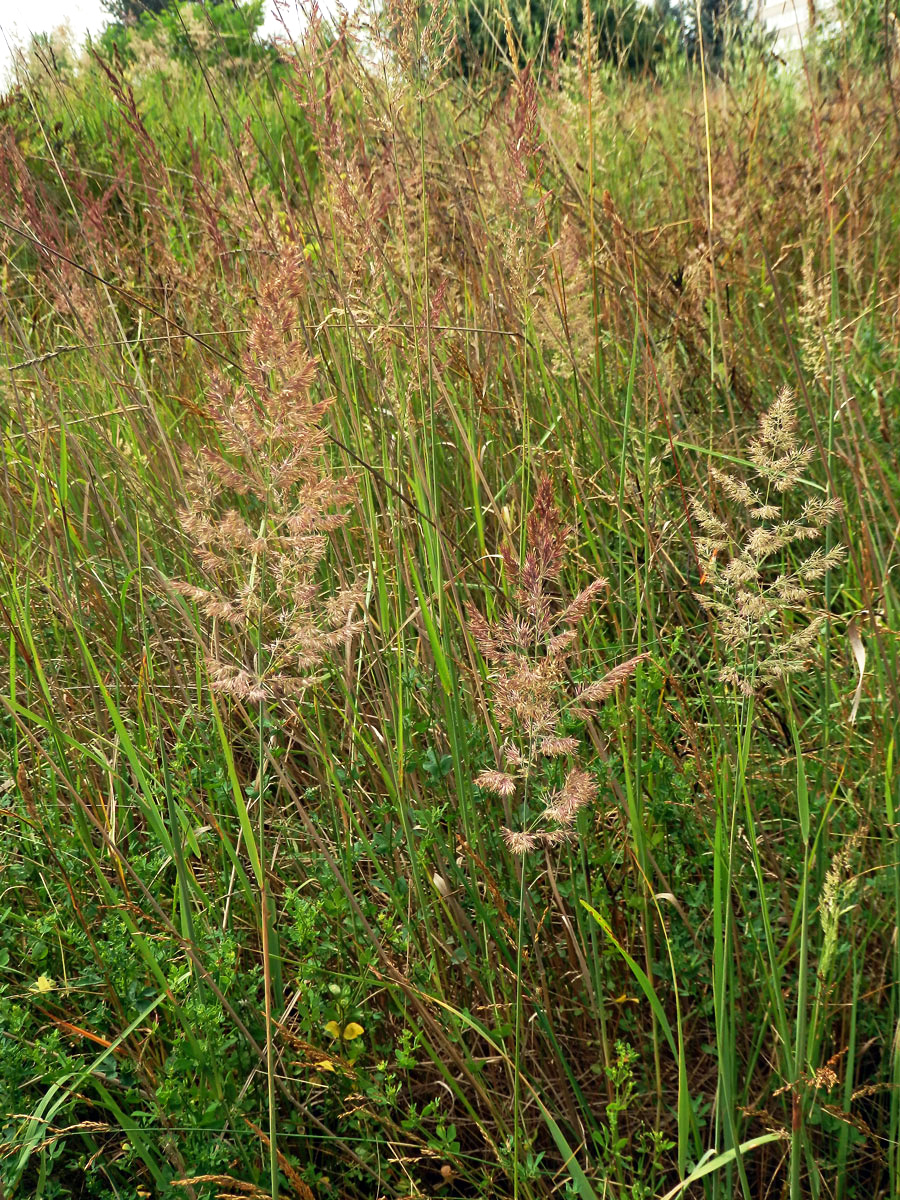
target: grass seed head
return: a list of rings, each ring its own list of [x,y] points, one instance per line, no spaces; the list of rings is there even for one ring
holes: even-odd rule
[[[573,692],[567,671],[581,625],[607,585],[606,579],[593,579],[567,604],[562,596],[561,579],[572,529],[565,525],[554,500],[551,482],[546,476],[538,482],[533,507],[526,520],[525,550],[520,558],[509,545],[502,552],[505,575],[512,584],[513,609],[490,621],[472,606],[468,610],[468,627],[475,645],[489,666],[488,689],[498,724],[505,735],[500,754],[504,768],[482,770],[473,780],[482,790],[508,802],[518,798],[526,811],[530,796],[542,796],[541,811],[525,818],[527,828],[516,830],[502,826],[503,839],[514,855],[561,844],[573,836],[578,813],[597,799],[597,785],[589,771],[578,761],[585,742],[570,731],[572,716],[587,719],[621,687],[647,657],[646,653],[629,659],[594,682]],[[570,762],[562,787],[553,787],[549,781],[554,762],[565,759]]]
[[[813,497],[804,501],[796,518],[788,514],[789,495],[809,484],[804,479],[813,451],[800,444],[793,394],[784,388],[761,419],[757,436],[750,445],[750,457],[757,475],[756,486],[714,467],[710,475],[725,497],[745,510],[743,532],[733,534],[724,516],[713,512],[705,500],[692,499],[692,511],[701,534],[695,540],[703,581],[709,589],[696,597],[715,623],[729,660],[720,671],[720,680],[747,696],[805,668],[814,654],[824,619],[813,586],[844,561],[846,553],[842,546],[801,550],[802,546],[821,537],[830,522],[842,512],[837,499]],[[772,493],[781,501],[772,503]]]

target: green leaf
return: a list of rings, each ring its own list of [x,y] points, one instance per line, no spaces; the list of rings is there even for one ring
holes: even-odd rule
[[[620,943],[603,917],[583,899],[582,904],[600,926],[628,965],[649,1002],[655,1016],[661,1027],[676,1061],[679,1057],[675,1038],[666,1014],[655,991],[652,981]]]
[[[698,1180],[729,1164],[736,1159],[738,1150],[731,1148],[703,1161],[683,1180],[663,1196],[660,1200],[674,1200],[686,1189]],[[782,1135],[775,1133],[760,1136],[742,1143],[739,1148],[741,1156],[755,1149],[775,1141],[782,1140]]]
[[[797,794],[798,810],[802,840],[805,846],[809,845],[810,827],[810,819],[807,778],[803,762],[803,753],[795,720],[791,715],[791,731],[795,749],[797,777]]]

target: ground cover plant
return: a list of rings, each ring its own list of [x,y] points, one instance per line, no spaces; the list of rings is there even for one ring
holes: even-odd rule
[[[716,68],[669,45],[638,73],[597,54],[601,36],[585,24],[532,60],[510,31],[487,74],[461,69],[452,10],[403,8],[327,24],[314,14],[302,41],[259,48],[231,10],[198,6],[116,33],[86,57],[39,44],[0,108],[2,521],[0,540],[0,1194],[44,1198],[667,1197],[892,1197],[900,1187],[898,668],[900,141],[895,26],[863,23],[874,48],[839,32],[785,70],[761,43],[726,39]]]

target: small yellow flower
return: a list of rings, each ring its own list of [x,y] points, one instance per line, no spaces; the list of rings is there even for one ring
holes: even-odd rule
[[[37,994],[45,994],[55,990],[56,985],[52,977],[42,973],[38,978],[35,983],[30,986],[30,991]]]
[[[350,1022],[342,1028],[336,1021],[333,1020],[326,1023],[325,1030],[331,1037],[349,1041],[359,1037],[364,1033],[364,1028],[359,1024],[355,1022]]]

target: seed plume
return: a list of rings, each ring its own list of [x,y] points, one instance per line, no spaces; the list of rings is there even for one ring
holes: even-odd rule
[[[585,741],[572,730],[573,721],[587,719],[627,681],[647,655],[638,655],[607,672],[600,679],[573,690],[568,671],[581,625],[609,583],[604,578],[593,579],[568,603],[562,596],[561,579],[572,529],[565,525],[554,500],[551,482],[544,476],[537,485],[533,507],[526,520],[525,547],[521,557],[508,545],[501,550],[505,573],[512,586],[512,608],[490,621],[474,605],[468,609],[468,626],[473,642],[489,668],[488,685],[497,723],[506,737],[500,749],[501,766],[485,769],[475,776],[474,783],[484,794],[521,805],[524,829],[501,828],[503,840],[514,855],[562,844],[574,835],[578,813],[597,799],[597,783],[579,759]]]
[[[757,478],[755,485],[717,468],[710,469],[711,478],[724,496],[745,511],[744,530],[733,535],[723,515],[715,514],[705,501],[694,498],[691,509],[700,534],[695,540],[705,591],[696,596],[715,624],[729,659],[720,671],[720,680],[747,696],[789,675],[802,671],[814,655],[825,617],[816,604],[815,585],[845,560],[846,550],[841,546],[800,551],[802,545],[818,539],[842,510],[839,499],[813,497],[804,501],[796,516],[791,516],[790,494],[809,485],[804,478],[813,451],[800,443],[794,399],[790,389],[782,389],[760,421],[758,435],[750,444],[750,456]]]
[[[353,476],[333,473],[327,461],[324,420],[332,401],[316,394],[316,364],[297,335],[297,300],[302,291],[301,266],[289,256],[261,291],[242,360],[244,382],[233,388],[222,375],[212,380],[209,409],[218,443],[185,456],[187,502],[181,510],[181,524],[204,576],[203,585],[175,580],[170,587],[195,604],[205,622],[210,685],[218,692],[250,703],[297,702],[315,676],[315,670],[359,629],[362,595],[357,583],[324,593],[318,582],[332,532],[345,523],[354,488]]]

